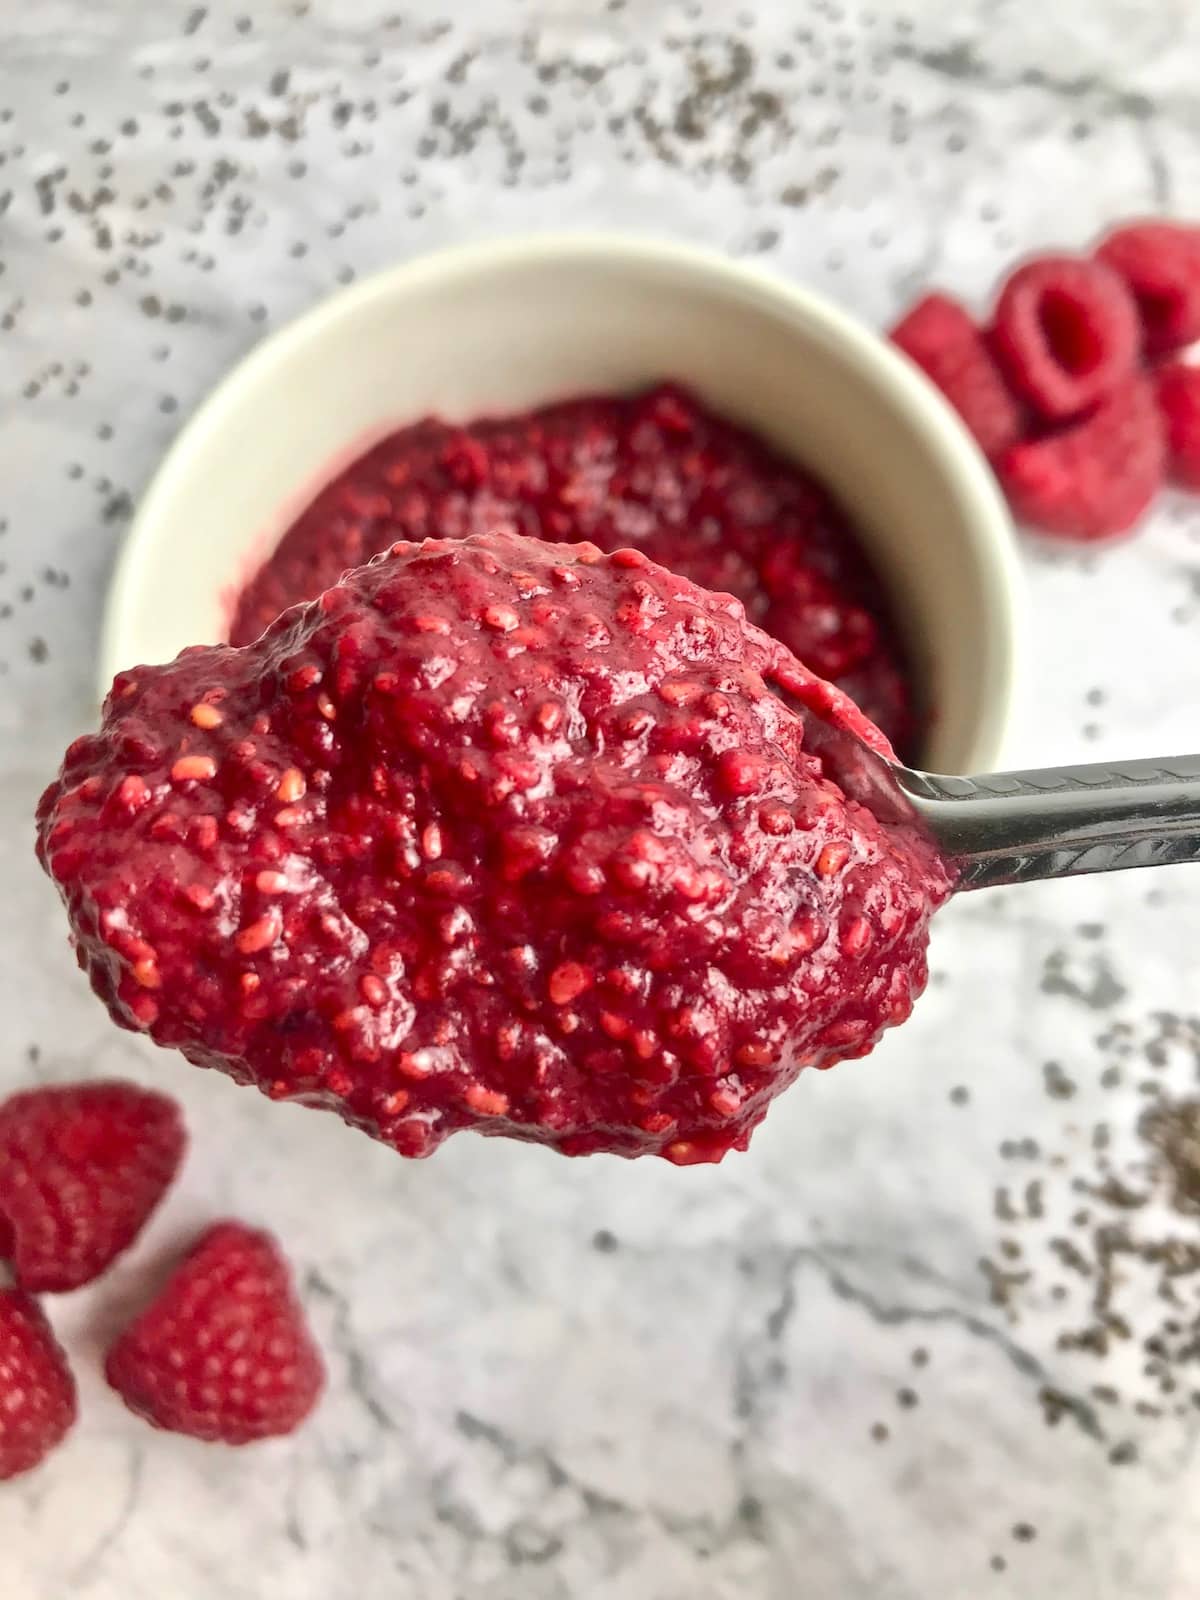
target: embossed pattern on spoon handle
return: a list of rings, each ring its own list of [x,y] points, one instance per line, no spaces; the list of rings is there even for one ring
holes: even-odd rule
[[[895,782],[945,854],[959,866],[959,890],[1123,869],[1200,860],[1200,754],[961,777],[952,777],[894,768]]]

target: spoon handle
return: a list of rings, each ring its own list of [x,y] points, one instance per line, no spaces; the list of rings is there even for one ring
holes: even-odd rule
[[[1131,868],[1200,860],[1200,755],[1182,756],[961,777],[945,776],[898,769],[895,780],[945,854],[960,868],[959,890]]]

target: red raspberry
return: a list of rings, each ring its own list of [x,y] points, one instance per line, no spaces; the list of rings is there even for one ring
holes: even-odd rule
[[[1044,436],[1015,444],[1000,459],[997,470],[1014,512],[1021,520],[1048,532],[1083,541],[1103,539],[1129,529],[1147,508],[1163,481],[1166,443],[1149,381],[1139,377],[1113,394],[1089,418]]]
[[[979,329],[961,304],[942,293],[930,293],[917,302],[891,331],[889,339],[923,370],[949,400],[988,457],[995,457],[1018,437],[1021,427],[1020,409],[1008,389]]]
[[[175,1177],[187,1141],[178,1107],[164,1096],[122,1081],[100,1081],[22,1091],[0,1105],[0,1257],[9,1257],[21,1286],[34,1293],[72,1290],[98,1276],[131,1244]]]
[[[1102,241],[1096,255],[1125,280],[1134,297],[1141,320],[1144,351],[1151,357],[1168,354],[1200,338],[1200,228],[1162,221],[1142,221],[1116,229]]]
[[[157,1427],[209,1440],[238,1444],[292,1432],[311,1411],[324,1383],[324,1367],[291,1284],[290,1272],[273,1236],[228,1220],[209,1228],[173,1273],[160,1295],[117,1340],[107,1356],[106,1377],[132,1410]]]
[[[76,1419],[76,1389],[66,1358],[37,1302],[19,1288],[0,1289],[0,1480],[9,1479],[32,1469],[61,1441]]]
[[[1055,422],[1079,415],[1111,393],[1131,375],[1138,359],[1140,338],[1136,306],[1121,276],[1101,262],[1066,256],[1045,256],[1024,264],[1007,279],[997,303],[992,333],[992,349],[1014,389],[1043,417]]]
[[[1200,367],[1174,363],[1161,369],[1155,376],[1156,394],[1165,429],[1170,473],[1177,482],[1193,489],[1200,489]]]

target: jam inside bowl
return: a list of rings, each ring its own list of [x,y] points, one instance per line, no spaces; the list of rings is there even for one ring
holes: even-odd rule
[[[188,644],[253,637],[277,607],[318,589],[341,569],[335,516],[309,532],[308,568],[273,586],[263,575],[284,570],[288,532],[331,484],[368,492],[359,459],[373,449],[382,470],[391,437],[431,418],[469,490],[480,418],[525,439],[527,463],[538,461],[529,415],[566,416],[610,435],[600,454],[629,442],[640,419],[636,399],[669,379],[694,403],[710,439],[738,439],[788,477],[790,461],[810,477],[843,556],[837,594],[875,629],[874,655],[812,663],[860,694],[913,760],[943,771],[985,770],[995,764],[1014,691],[1018,581],[1010,524],[986,465],[940,396],[887,346],[824,300],[753,269],[686,248],[584,235],[469,247],[403,265],[332,298],[262,345],[216,390],[178,439],[142,503],[111,589],[100,663],[101,689],[122,667],[168,659]],[[708,587],[764,592],[762,574],[787,562],[787,538],[772,552],[761,528],[748,580],[745,552],[702,498],[686,506],[674,562]],[[803,654],[809,593],[775,576],[774,616],[759,619]],[[393,537],[446,534],[446,505],[420,507],[394,531],[378,500],[364,560]],[[464,523],[514,512],[477,484],[450,505]],[[625,510],[596,542],[647,544]],[[545,533],[597,540],[597,528],[550,525]],[[649,537],[649,554],[671,565],[671,550]],[[678,475],[685,453],[677,442],[666,451]],[[650,422],[670,441],[670,416]],[[652,474],[653,447],[640,462]]]
[[[589,542],[608,552],[633,548],[684,579],[740,600],[749,618],[786,645],[814,674],[838,684],[904,755],[914,750],[919,714],[883,586],[869,565],[846,515],[807,471],[708,410],[676,385],[658,385],[633,396],[582,397],[502,418],[485,418],[462,426],[429,418],[399,429],[334,477],[297,518],[235,600],[228,639],[236,645],[252,644],[282,611],[321,594],[344,575],[397,543],[508,532],[555,543]]]

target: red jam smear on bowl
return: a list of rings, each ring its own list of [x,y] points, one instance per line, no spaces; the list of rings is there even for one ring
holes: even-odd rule
[[[239,596],[229,636],[234,644],[249,644],[284,609],[318,594],[395,542],[508,530],[557,542],[590,541],[606,552],[630,546],[703,587],[737,596],[750,619],[789,647],[812,671],[842,688],[906,755],[911,753],[916,731],[907,674],[882,590],[845,515],[811,476],[750,434],[713,414],[677,386],[665,384],[635,397],[583,398],[508,418],[486,419],[461,428],[430,419],[392,434],[336,477],[288,529],[275,551]]]
[[[704,591],[627,548],[611,554],[495,532],[467,539],[399,545],[317,599],[282,615],[248,648],[200,647],[116,678],[97,734],[77,739],[38,808],[39,854],[67,906],[79,961],[115,1021],[274,1096],[330,1108],[407,1156],[423,1156],[459,1128],[539,1141],[566,1153],[656,1154],[685,1165],[744,1148],[771,1101],[804,1068],[867,1054],[885,1028],[905,1020],[926,979],[927,920],[951,889],[946,869],[922,837],[847,800],[806,746],[800,706],[889,748],[850,701],[747,619],[740,600]]]

